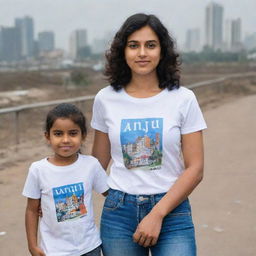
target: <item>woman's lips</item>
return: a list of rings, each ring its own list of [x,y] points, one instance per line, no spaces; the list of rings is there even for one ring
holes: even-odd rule
[[[141,66],[143,66],[147,65],[150,61],[146,61],[142,60],[144,61],[135,61],[135,63]]]

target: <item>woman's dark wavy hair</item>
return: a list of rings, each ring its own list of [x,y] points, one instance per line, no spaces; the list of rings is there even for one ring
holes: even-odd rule
[[[127,19],[116,34],[114,38],[110,48],[106,53],[106,58],[107,60],[104,73],[113,88],[117,91],[128,84],[131,79],[131,71],[129,67],[126,62],[124,53],[127,42],[127,38],[134,32],[140,29],[145,26],[149,26],[157,35],[159,39],[161,47],[161,59],[157,67],[157,74],[159,82],[159,88],[168,88],[170,91],[174,88],[179,88],[180,84],[180,72],[179,67],[180,63],[179,58],[179,54],[175,50],[175,46],[174,39],[169,35],[168,31],[161,22],[155,15],[150,15],[139,13],[131,16]]]

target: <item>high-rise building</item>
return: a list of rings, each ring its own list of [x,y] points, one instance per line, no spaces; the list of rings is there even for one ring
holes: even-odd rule
[[[196,52],[200,51],[201,48],[200,43],[200,30],[198,29],[188,29],[186,35],[185,50],[188,51],[196,51]]]
[[[87,30],[83,29],[79,29],[81,30],[77,30],[73,31],[70,37],[69,45],[70,49],[70,54],[73,59],[77,59],[79,56],[79,51],[84,48],[88,47],[87,38]]]
[[[15,27],[1,27],[0,30],[0,60],[11,62],[9,61],[17,61],[21,59],[21,52],[20,35],[19,30]]]
[[[0,25],[0,62],[2,60],[3,48],[2,32],[2,28]]]
[[[247,50],[251,50],[256,49],[256,33],[251,33],[253,34],[246,35],[244,42],[244,44]]]
[[[93,53],[99,54],[100,53],[104,53],[108,48],[109,50],[112,41],[114,37],[114,32],[112,31],[108,31],[101,37],[103,38],[95,38],[93,41],[92,45],[92,49]]]
[[[241,20],[242,19],[238,18],[232,21],[232,41],[233,45],[238,43],[239,44],[241,43],[242,39],[242,29]]]
[[[232,20],[228,19],[230,20],[226,20],[225,23],[225,28],[224,32],[225,32],[224,36],[225,40],[225,46],[226,50],[230,50],[231,49],[232,39]]]
[[[108,42],[103,38],[104,39],[99,39],[97,38],[93,40],[92,49],[93,53],[97,53],[96,54],[102,53],[106,51]]]
[[[225,41],[227,50],[236,52],[242,49],[242,40],[241,23],[241,19],[239,18],[232,20],[227,20],[225,25]]]
[[[32,57],[34,53],[34,26],[33,19],[30,17],[26,16],[23,18],[16,18],[15,21],[15,26],[20,30],[21,38],[21,53],[23,57]]]
[[[51,31],[43,31],[38,34],[38,44],[39,52],[42,52],[53,51],[55,47],[54,33]]]
[[[212,2],[207,5],[206,10],[206,20],[205,25],[206,25],[205,29],[206,37],[206,46],[208,46],[214,49],[221,49],[223,44],[223,7],[216,3]]]

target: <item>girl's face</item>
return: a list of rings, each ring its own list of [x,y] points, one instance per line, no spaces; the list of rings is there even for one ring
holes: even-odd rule
[[[132,72],[132,76],[137,75],[144,76],[150,74],[156,75],[156,69],[159,63],[161,56],[161,48],[159,40],[157,35],[149,26],[145,26],[130,35],[127,40],[127,44],[125,48],[125,57],[126,61]]]
[[[70,119],[66,118],[59,118],[54,121],[49,134],[46,134],[46,138],[51,146],[55,154],[52,160],[55,164],[59,164],[59,165],[67,163],[70,164],[77,160],[77,154],[84,139],[82,135],[80,127],[76,124]]]

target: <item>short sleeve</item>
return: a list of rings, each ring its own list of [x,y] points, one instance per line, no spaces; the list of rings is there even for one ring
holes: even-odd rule
[[[182,117],[181,130],[181,134],[186,134],[202,130],[207,128],[202,112],[200,108],[197,100],[193,92],[191,91],[190,97],[188,98],[182,108]]]
[[[37,173],[37,169],[32,164],[29,170],[28,176],[27,176],[25,184],[22,192],[23,196],[34,199],[38,199],[41,198],[41,193],[40,188],[39,181]]]
[[[103,131],[101,132],[108,133],[108,128],[105,123],[101,101],[99,94],[97,94],[94,100],[93,106],[93,110],[91,124],[92,128],[93,128],[96,130]]]
[[[106,192],[109,188],[107,184],[107,177],[108,177],[105,171],[102,167],[100,163],[97,161],[96,165],[94,178],[93,181],[93,189],[98,193],[102,193]]]

